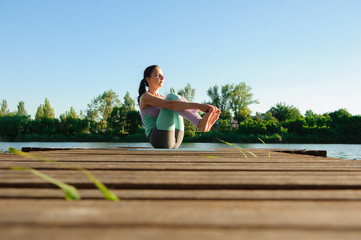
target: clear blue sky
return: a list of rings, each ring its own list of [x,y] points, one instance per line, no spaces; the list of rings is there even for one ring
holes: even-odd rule
[[[165,88],[181,89],[189,82],[196,91],[196,102],[208,101],[206,91],[210,86],[244,82],[252,88],[252,92],[260,104],[251,105],[252,114],[266,111],[280,102],[298,107],[303,115],[308,108],[317,113],[327,113],[344,107],[355,116],[361,114],[361,0],[225,0],[141,1],[103,0],[0,0],[0,99],[6,99],[11,111],[15,111],[19,101],[24,101],[28,113],[34,117],[37,108],[47,97],[57,116],[74,107],[77,113],[86,109],[91,100],[106,90],[112,89],[122,99],[128,90],[135,100],[144,68],[153,64],[161,65],[165,75]]]

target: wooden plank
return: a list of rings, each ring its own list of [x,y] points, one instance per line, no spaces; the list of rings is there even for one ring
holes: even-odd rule
[[[30,225],[46,227],[50,226],[75,227],[95,227],[108,226],[119,227],[126,226],[171,227],[200,228],[207,229],[220,228],[237,229],[241,228],[302,229],[356,231],[361,231],[361,202],[354,201],[350,202],[326,201],[201,201],[166,201],[134,200],[130,201],[124,200],[119,202],[99,201],[75,201],[69,202],[61,200],[26,200],[0,200],[0,226]]]
[[[240,189],[228,190],[221,189],[213,190],[202,189],[192,190],[184,190],[180,189],[176,190],[152,189],[115,189],[111,190],[121,199],[128,200],[243,200],[290,200],[299,201],[308,200],[317,201],[321,200],[336,201],[361,201],[361,190],[344,190],[340,189],[322,190],[304,190],[300,189],[296,190],[244,190]],[[64,199],[64,194],[60,189],[38,188],[0,188],[0,198],[7,199]],[[78,189],[83,199],[105,199],[98,189]]]
[[[338,162],[333,162],[323,163],[317,162],[312,164],[299,162],[286,163],[282,162],[277,163],[269,162],[254,163],[246,162],[242,163],[226,162],[166,162],[162,163],[156,162],[88,162],[84,161],[80,162],[64,162],[54,163],[34,161],[29,161],[25,160],[21,161],[1,160],[0,163],[0,170],[6,170],[15,166],[19,166],[37,169],[40,170],[68,170],[72,168],[84,168],[90,170],[136,170],[140,171],[145,170],[172,170],[185,171],[189,170],[196,171],[225,171],[229,170],[236,171],[322,171],[361,171],[361,162],[356,162],[354,161],[342,163]]]
[[[269,171],[260,173],[252,171],[170,171],[132,171],[92,171],[92,173],[108,186],[114,188],[141,188],[145,189],[149,188],[172,189],[262,189],[325,189],[334,188],[361,189],[361,174],[357,172],[342,171],[336,172],[297,172]],[[50,185],[43,180],[27,172],[0,170],[0,187],[20,187],[24,186],[35,187],[50,187]],[[73,170],[64,171],[60,170],[44,170],[42,172],[52,177],[81,188],[93,188],[93,185],[81,172]]]
[[[54,160],[68,162],[77,162],[81,161],[92,162],[157,162],[161,163],[166,162],[204,162],[225,163],[229,162],[240,163],[246,162],[253,163],[265,162],[269,163],[286,162],[308,163],[317,162],[331,162],[335,163],[337,162],[341,163],[354,162],[358,161],[350,161],[338,159],[334,159],[319,157],[315,157],[300,155],[292,155],[284,153],[272,153],[271,158],[268,158],[268,155],[262,155],[258,154],[256,158],[252,156],[244,157],[241,153],[237,152],[235,154],[225,152],[203,153],[190,153],[190,155],[177,155],[180,153],[172,154],[174,153],[158,152],[161,154],[156,154],[153,152],[149,152],[149,154],[140,153],[130,154],[126,151],[120,150],[115,154],[99,154],[93,150],[84,153],[67,151],[63,152],[41,153],[35,153],[36,155],[48,157]],[[11,154],[0,154],[0,161],[10,160],[13,161],[24,161],[25,158]],[[37,160],[27,159],[29,161],[38,162]],[[205,156],[213,156],[217,158],[208,158]]]
[[[124,162],[135,163],[139,162],[150,163],[189,163],[191,162],[198,163],[250,163],[254,164],[261,163],[315,163],[343,163],[348,164],[348,160],[334,160],[329,159],[320,161],[319,159],[295,158],[290,157],[286,158],[277,157],[269,159],[269,158],[225,158],[227,157],[219,158],[208,158],[205,156],[193,157],[173,157],[165,156],[153,157],[131,156],[109,157],[111,156],[105,157],[94,158],[86,157],[70,157],[72,156],[64,158],[54,157],[51,159],[61,162],[97,162],[102,163],[107,162],[111,163]],[[26,159],[18,157],[20,158],[4,158],[0,159],[0,162],[6,161],[21,162],[27,161],[28,162],[41,162],[38,160]],[[357,162],[359,161],[350,160],[350,162]]]
[[[231,240],[248,239],[246,240],[259,239],[278,240],[282,239],[303,240],[307,239],[328,240],[337,240],[341,239],[354,240],[360,240],[360,231],[356,230],[345,231],[329,229],[328,230],[302,229],[283,229],[257,228],[246,228],[234,229],[220,228],[212,229],[172,227],[115,227],[111,226],[74,228],[70,227],[63,227],[51,226],[45,228],[41,226],[8,226],[5,228],[0,228],[0,232],[2,232],[2,239],[11,240],[22,240],[26,239],[47,240],[63,240],[65,235],[67,240],[80,240],[84,239],[89,240],[112,240],[116,239],[139,240],[166,240],[170,239],[175,240],[193,239],[200,240]]]

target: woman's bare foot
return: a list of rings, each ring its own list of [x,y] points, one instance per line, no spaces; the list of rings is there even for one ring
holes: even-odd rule
[[[207,127],[207,122],[208,122],[210,117],[211,117],[213,111],[209,111],[211,112],[206,113],[199,122],[197,126],[197,129],[202,132],[206,132],[205,131]]]
[[[211,111],[207,113],[203,117],[199,122],[197,126],[198,130],[202,132],[208,132],[217,120],[220,114],[220,110],[214,107],[213,111]]]
[[[220,111],[217,107],[216,110],[212,112],[212,114],[207,125],[208,125],[208,129],[207,127],[206,132],[210,131],[210,130],[215,123],[217,121],[219,117],[221,112]]]

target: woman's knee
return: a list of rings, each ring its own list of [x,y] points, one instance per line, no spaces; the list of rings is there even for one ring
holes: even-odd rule
[[[180,99],[178,95],[174,93],[170,93],[166,96],[165,100],[179,100]]]

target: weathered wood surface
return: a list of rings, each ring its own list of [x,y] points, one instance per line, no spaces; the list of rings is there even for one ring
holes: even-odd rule
[[[111,149],[66,149],[54,151],[31,152],[33,154],[50,157],[59,163],[42,162],[10,154],[0,154],[0,239],[176,239],[361,239],[361,161],[345,160],[272,151],[269,159],[267,150],[261,149],[250,150],[259,157],[247,154],[247,158],[236,149],[220,149],[216,152],[200,151],[153,151],[119,148]],[[81,201],[65,201],[61,190],[28,172],[9,170],[16,166],[33,168],[77,187],[82,197]],[[73,167],[85,168],[89,170],[114,192],[120,198],[120,202],[111,202],[103,199],[102,195],[86,177]]]

